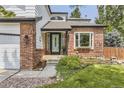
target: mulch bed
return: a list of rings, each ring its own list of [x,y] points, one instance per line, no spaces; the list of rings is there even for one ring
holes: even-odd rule
[[[41,87],[41,85],[54,83],[56,80],[55,78],[11,78],[13,77],[9,78],[1,82],[0,83],[0,88],[34,88],[40,85]]]

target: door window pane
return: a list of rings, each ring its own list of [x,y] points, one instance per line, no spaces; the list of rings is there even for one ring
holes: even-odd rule
[[[55,39],[54,43],[55,41],[55,48],[56,46],[56,36]]]

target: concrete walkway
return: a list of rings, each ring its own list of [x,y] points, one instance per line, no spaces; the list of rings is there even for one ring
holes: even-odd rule
[[[1,82],[6,79],[18,72],[18,70],[6,70],[0,69],[0,82]]]
[[[41,71],[34,71],[22,70],[18,73],[13,76],[13,78],[47,78],[56,76],[55,64],[47,64],[47,66]]]

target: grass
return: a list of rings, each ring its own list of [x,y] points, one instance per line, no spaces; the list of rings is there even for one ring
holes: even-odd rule
[[[124,66],[120,65],[116,65],[100,64],[92,64],[94,65],[90,65],[84,68],[82,68],[75,73],[71,74],[68,78],[64,79],[64,81],[59,81],[56,83],[48,85],[43,86],[39,86],[39,87],[50,88],[124,88]]]

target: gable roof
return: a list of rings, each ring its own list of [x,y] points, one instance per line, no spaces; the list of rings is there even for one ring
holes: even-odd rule
[[[90,23],[86,23],[82,21],[60,21],[62,22],[54,21],[50,21],[45,25],[44,26],[41,30],[43,31],[47,31],[50,30],[48,31],[53,30],[71,30],[73,26],[74,27],[107,27],[105,25],[101,24]]]

